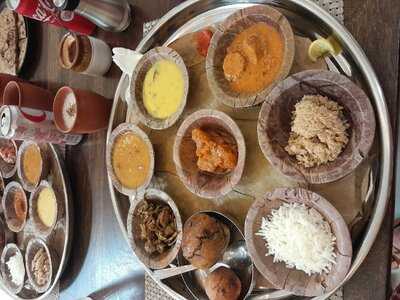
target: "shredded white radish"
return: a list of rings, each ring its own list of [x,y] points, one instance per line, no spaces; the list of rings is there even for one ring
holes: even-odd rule
[[[325,221],[320,213],[312,208],[307,208],[304,204],[292,203],[285,203],[275,210],[272,210],[271,215],[262,219],[262,224],[260,230],[255,234],[262,237],[266,242],[267,251],[266,256],[270,255],[274,256],[274,262],[284,262],[288,268],[295,268],[303,271],[309,275],[314,274],[329,273],[336,259],[335,248],[335,243],[336,239],[331,230],[329,223]]]

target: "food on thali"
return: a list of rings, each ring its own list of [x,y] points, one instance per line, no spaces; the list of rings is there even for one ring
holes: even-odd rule
[[[22,171],[27,182],[32,185],[37,185],[41,177],[43,161],[41,153],[39,147],[35,144],[30,144],[25,150],[22,155]]]
[[[282,37],[276,28],[264,22],[259,22],[249,27],[241,32],[233,39],[232,43],[227,49],[227,53],[224,59],[223,68],[226,79],[230,82],[230,86],[233,91],[240,93],[252,93],[259,92],[274,81],[279,72],[283,61],[284,51],[284,45]]]
[[[118,181],[125,187],[131,189],[136,189],[144,185],[149,175],[151,162],[151,157],[148,146],[142,138],[136,134],[129,132],[120,135],[116,138],[112,149],[111,158],[113,170]]]
[[[212,173],[224,173],[232,171],[236,167],[238,158],[238,152],[237,145],[233,137],[224,131],[217,129],[209,129],[195,128],[192,132],[192,140],[195,142],[196,146],[197,165],[200,170]]]
[[[17,190],[13,193],[13,197],[12,199],[15,216],[18,220],[19,223],[23,223],[25,221],[27,213],[27,205],[24,193],[22,190]]]
[[[284,148],[289,154],[296,157],[297,162],[307,168],[318,166],[334,161],[341,153],[346,146],[349,140],[347,131],[349,124],[345,118],[343,112],[343,107],[336,102],[319,95],[306,95],[295,105],[295,109],[293,113],[293,120],[288,145]]]
[[[140,238],[144,243],[144,249],[149,254],[162,254],[175,244],[178,232],[177,231],[176,219],[172,210],[167,204],[156,202],[149,200],[144,200],[142,204],[138,207],[138,217],[140,220],[139,227],[140,225]]]
[[[24,229],[28,213],[28,206],[25,192],[20,184],[14,181],[8,183],[5,189],[3,197],[3,210],[5,217],[6,222],[9,229],[14,232],[19,232]]]
[[[314,62],[321,58],[331,55],[334,56],[339,54],[342,50],[340,45],[336,40],[335,38],[331,36],[326,39],[324,38],[320,38],[312,42],[310,46],[309,45],[308,54],[309,58]]]
[[[211,30],[206,29],[201,31],[196,34],[197,50],[200,55],[204,57],[206,57],[208,52],[208,50],[213,33]]]
[[[58,220],[53,214],[54,209],[53,204],[49,203],[49,199],[39,199],[40,191],[44,191],[42,198],[48,193],[43,186],[46,181],[42,182],[36,193],[31,194],[31,206],[28,204],[25,191],[21,185],[17,181],[12,181],[7,184],[3,201],[6,222],[10,230],[18,234],[11,236],[6,236],[6,240],[15,240],[15,247],[24,252],[25,259],[24,270],[27,274],[28,283],[24,280],[21,294],[12,284],[12,293],[20,295],[26,295],[26,283],[29,287],[30,295],[37,297],[48,289],[52,279],[51,261],[52,257],[44,241],[40,240],[42,245],[38,246],[36,240],[40,237],[44,238],[51,248],[54,249],[54,254],[61,266],[56,265],[55,274],[65,265],[61,262],[65,259],[68,235],[70,223],[65,216],[68,211],[68,205],[62,206],[61,215],[58,215],[59,219],[57,230],[52,231],[50,227],[46,233],[42,228],[35,227],[39,223],[44,227],[55,223],[52,219]],[[54,157],[58,157],[49,144],[40,144],[40,148],[35,144],[22,145],[18,154],[18,163],[20,170],[23,170],[23,157],[30,145],[37,146],[40,151],[41,158],[47,158],[51,168],[50,177],[49,179],[57,192],[65,191],[64,196],[67,192],[64,189],[65,184],[60,166]],[[18,180],[27,182],[24,172],[24,176],[19,176]],[[57,217],[58,209],[55,213]],[[59,280],[58,276],[54,280]],[[33,243],[33,247],[29,246]]]
[[[226,71],[228,79],[233,81],[241,76],[241,74],[246,67],[247,62],[255,64],[257,63],[257,60],[260,55],[259,48],[261,47],[257,47],[257,38],[249,38],[244,45],[243,53],[246,53],[242,56],[239,52],[234,53],[230,56],[227,55],[226,60],[224,66],[224,71]],[[195,136],[196,132],[192,131],[192,139],[196,144],[197,147],[199,143],[207,144],[210,137],[204,138],[204,130],[200,130],[197,134],[197,141]],[[205,157],[204,161],[211,164],[211,167],[202,168],[198,161],[198,168],[206,171],[211,172],[215,171],[216,166],[212,162],[212,158],[210,161],[209,157]],[[342,152],[345,146],[344,145],[337,156]],[[202,53],[198,46],[197,52]],[[229,60],[233,60],[231,64],[229,64]],[[304,51],[304,55],[306,55],[307,51]],[[286,137],[284,143],[288,140]],[[245,55],[248,57],[246,61]],[[208,148],[207,152],[211,152]],[[287,113],[286,116],[290,116]],[[193,153],[194,151],[190,152]],[[199,34],[196,35],[199,36]],[[190,40],[193,41],[193,39]],[[199,148],[196,149],[199,150]]]
[[[159,119],[166,119],[175,114],[178,110],[183,100],[185,89],[184,75],[176,63],[170,60],[165,59],[155,62],[154,64],[146,73],[143,85],[143,103],[148,113],[153,117]]]
[[[6,262],[5,261],[8,270],[10,274],[11,280],[16,286],[20,286],[24,283],[25,275],[25,267],[22,255],[18,252],[10,256]]]
[[[50,278],[50,260],[48,255],[46,251],[42,246],[35,254],[31,263],[31,270],[33,275],[33,279],[38,286],[43,286],[47,284]]]
[[[192,265],[201,269],[207,269],[214,265],[222,256],[229,242],[230,236],[228,227],[220,221],[204,213],[199,213],[188,219],[184,226],[183,230],[182,249],[183,255]]]
[[[16,159],[17,153],[16,155],[16,150],[13,143],[10,141],[9,140],[7,144],[0,147],[0,158],[9,164],[14,164],[16,163]]]
[[[235,273],[231,269],[224,267],[220,267],[208,275],[205,282],[205,290],[207,295],[210,300],[234,300],[238,299],[241,293],[241,282]]]
[[[23,17],[6,8],[0,12],[0,28],[2,29],[0,32],[0,73],[5,73],[15,75],[17,71],[21,64],[21,60],[25,54],[26,48],[26,32],[25,25]]]
[[[308,275],[329,273],[336,261],[335,246],[336,237],[333,233],[329,224],[318,211],[313,208],[308,208],[304,204],[292,203],[285,203],[277,209],[272,210],[271,214],[262,218],[262,223],[260,229],[256,234],[262,237],[266,242],[266,256],[272,255],[275,262],[284,262],[287,268],[293,268],[303,271]]]
[[[57,217],[57,202],[56,197],[54,192],[51,188],[47,187],[46,187],[41,190],[37,199],[37,208],[36,206],[38,216],[43,225],[44,225],[49,228],[53,226],[56,221]]]

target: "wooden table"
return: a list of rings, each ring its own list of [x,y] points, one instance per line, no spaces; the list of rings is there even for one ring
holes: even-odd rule
[[[66,148],[66,161],[71,179],[74,198],[74,210],[75,216],[73,250],[70,261],[61,282],[61,299],[75,299],[95,293],[97,299],[102,299],[102,295],[109,295],[119,287],[123,290],[106,299],[143,299],[143,273],[120,231],[113,210],[106,179],[105,156],[105,132],[90,135],[80,146]],[[399,81],[399,30],[400,2],[396,0],[345,0],[345,24],[365,50],[377,73],[383,87],[392,118],[393,129],[396,133]],[[69,85],[73,87],[93,90],[112,99],[120,74],[114,65],[106,78],[93,78],[62,70],[57,63],[57,44],[64,31],[51,26],[44,26],[37,23],[32,25],[32,52],[29,56],[29,61],[21,75],[54,91],[62,85]],[[344,291],[345,299],[376,300],[385,299],[388,290],[389,278],[389,261],[391,246],[391,229],[393,209],[391,204],[378,238],[371,252],[358,272],[346,285]],[[181,2],[177,0],[130,0],[134,7],[134,21],[129,30],[121,34],[99,33],[99,36],[112,46],[120,46],[135,48],[142,37],[142,23],[161,17],[171,8]]]

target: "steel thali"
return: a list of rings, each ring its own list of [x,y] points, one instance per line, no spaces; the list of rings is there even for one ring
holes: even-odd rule
[[[176,7],[166,14],[141,42],[136,50],[143,53],[156,46],[162,45],[166,46],[185,34],[199,30],[212,24],[220,22],[237,10],[255,4],[268,4],[279,8],[287,17],[298,35],[314,38],[333,34],[340,42],[343,48],[343,52],[339,57],[326,61],[330,69],[344,74],[363,87],[370,97],[374,107],[378,124],[379,154],[379,162],[376,166],[374,178],[378,178],[375,184],[370,190],[366,202],[372,202],[372,210],[361,239],[355,242],[352,266],[341,286],[353,276],[367,255],[374,242],[385,214],[391,189],[393,168],[393,143],[389,115],[382,89],[375,73],[363,50],[349,32],[333,17],[317,5],[309,0],[243,1],[225,1],[189,0]],[[125,120],[126,107],[122,100],[129,82],[127,76],[123,75],[117,88],[108,133],[108,137],[115,125]],[[111,196],[118,221],[127,240],[126,223],[129,205],[125,199],[121,199],[113,187],[109,177],[109,184]],[[180,279],[158,282],[162,288],[172,296],[178,299],[185,299],[189,295]],[[265,291],[263,295],[259,294],[252,296],[256,299],[281,299],[288,294],[283,292]],[[314,299],[326,299],[334,292],[332,292]],[[150,276],[152,271],[147,270]]]
[[[38,232],[34,227],[30,216],[24,230],[16,235],[12,235],[12,239],[8,242],[15,242],[25,252],[27,244],[32,238],[41,238],[53,251],[57,258],[58,263],[49,288],[44,293],[36,293],[30,284],[25,282],[24,287],[21,292],[17,295],[11,293],[1,278],[0,283],[0,288],[2,289],[15,299],[26,299],[35,300],[46,299],[58,294],[58,289],[59,281],[67,264],[71,250],[73,218],[73,205],[71,195],[70,184],[65,165],[60,150],[51,144],[42,144],[41,146],[47,158],[50,165],[49,175],[46,178],[50,183],[53,189],[57,192],[59,204],[62,208],[58,216],[54,229],[47,236]]]

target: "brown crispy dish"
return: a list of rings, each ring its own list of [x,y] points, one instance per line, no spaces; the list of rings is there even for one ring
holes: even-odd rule
[[[140,238],[145,244],[145,251],[150,254],[156,253],[161,254],[175,244],[177,236],[177,230],[175,217],[170,207],[164,204],[162,204],[146,200],[138,207],[138,216],[141,220],[140,225]]]
[[[232,171],[236,166],[238,158],[238,154],[237,145],[232,136],[220,130],[215,129],[205,130],[197,128],[192,131],[192,138],[196,145],[196,155],[198,158],[197,165],[200,170],[212,173],[220,174]]]

